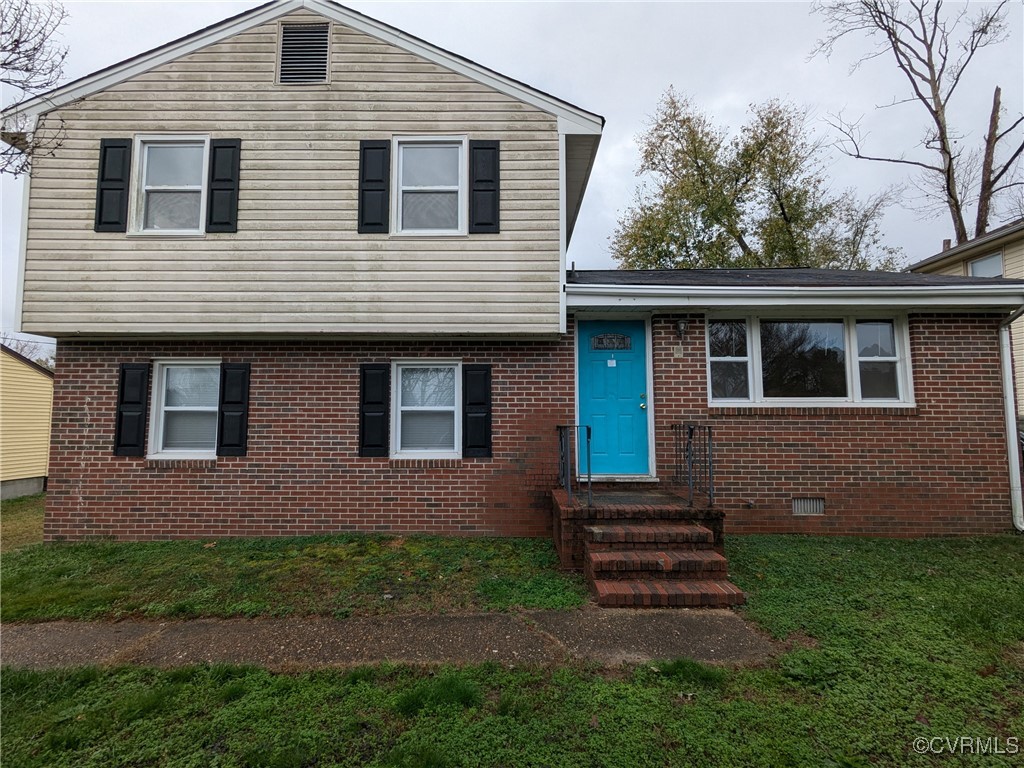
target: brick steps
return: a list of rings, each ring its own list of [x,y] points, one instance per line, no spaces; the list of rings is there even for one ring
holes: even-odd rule
[[[724,556],[712,550],[686,550],[666,551],[654,550],[610,551],[592,551],[588,553],[585,571],[588,577],[594,579],[625,579],[648,578],[702,580],[727,579],[727,561]]]
[[[589,549],[617,549],[627,547],[631,549],[672,545],[672,549],[694,549],[711,547],[715,541],[712,531],[702,525],[679,523],[626,523],[618,524],[584,526],[584,532]]]
[[[584,571],[599,606],[611,607],[728,607],[742,604],[746,600],[743,592],[728,580],[728,561],[715,547],[715,535],[709,528],[692,522],[667,522],[657,518],[646,522],[630,519],[616,523],[584,525]]]
[[[667,580],[597,580],[593,584],[598,604],[607,607],[726,607],[740,605],[745,602],[745,594],[728,580],[671,581]]]

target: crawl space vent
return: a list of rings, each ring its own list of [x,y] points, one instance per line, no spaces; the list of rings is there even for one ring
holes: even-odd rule
[[[825,509],[825,498],[792,498],[792,514],[798,516],[805,516],[824,515]]]
[[[284,24],[281,30],[281,43],[279,81],[283,84],[321,83],[327,81],[329,48],[329,24]]]

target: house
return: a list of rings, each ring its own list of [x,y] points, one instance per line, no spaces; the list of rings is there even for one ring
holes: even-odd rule
[[[930,274],[988,277],[1004,277],[1016,280],[1024,279],[1024,217],[999,227],[981,236],[952,247],[948,240],[941,252],[917,262],[909,267],[908,271]],[[1014,364],[1014,375],[1017,392],[1024,392],[1024,320],[1011,324]],[[1024,413],[1024,398],[1018,398],[1017,409],[1018,417]]]
[[[50,438],[51,409],[54,387],[54,373],[5,345],[0,345],[0,499],[6,500],[41,492],[46,483]]]
[[[286,0],[252,10],[7,110],[36,120],[36,132],[63,124],[68,138],[54,156],[36,159],[27,206],[20,316],[24,330],[59,338],[47,541],[104,537],[134,539],[309,534],[354,530],[555,537],[566,565],[585,565],[594,577],[659,569],[710,584],[664,597],[679,604],[730,604],[737,596],[723,587],[722,514],[729,532],[794,532],[904,536],[995,533],[1021,522],[1018,461],[1000,360],[1005,318],[1024,304],[1024,282],[1003,279],[804,270],[647,272],[566,270],[566,254],[602,133],[602,117],[328,1]],[[657,602],[653,590],[629,578],[606,588],[605,603]],[[600,481],[593,504],[574,483],[583,475]],[[688,487],[685,504],[664,488]],[[649,551],[622,554],[640,538]]]

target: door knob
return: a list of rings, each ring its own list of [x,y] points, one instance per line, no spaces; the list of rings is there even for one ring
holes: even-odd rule
[[[647,406],[646,403],[641,403],[639,408],[645,410]]]

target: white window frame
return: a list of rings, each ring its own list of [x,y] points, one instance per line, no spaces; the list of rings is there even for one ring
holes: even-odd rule
[[[393,193],[391,203],[391,234],[399,236],[435,237],[467,235],[468,231],[469,172],[468,167],[468,137],[464,135],[419,135],[415,136],[393,136],[392,141],[392,166],[391,177]],[[415,144],[424,145],[459,146],[459,188],[449,186],[441,187],[405,187],[401,186],[403,157],[402,147]],[[421,191],[456,191],[458,195],[458,226],[454,229],[402,229],[403,193],[406,189]]]
[[[462,459],[462,417],[463,405],[462,382],[462,360],[444,359],[410,359],[392,361],[391,378],[391,432],[392,436],[390,454],[391,458],[402,459]],[[451,410],[454,412],[454,443],[453,450],[401,450],[401,415],[403,411],[443,411],[449,409],[438,407],[402,407],[401,402],[401,376],[403,370],[411,368],[435,368],[438,367],[449,367],[454,369],[455,379],[454,404]]]
[[[967,262],[966,269],[967,276],[976,277],[973,270],[975,264],[993,259],[998,259],[1000,263],[1000,277],[1005,276],[1005,265],[1003,259],[1003,255],[1002,251],[997,251],[971,260]]]
[[[209,169],[210,137],[206,134],[155,134],[135,136],[133,148],[130,217],[129,231],[133,235],[148,237],[196,237],[205,235]],[[145,194],[151,189],[162,191],[195,191],[196,186],[178,187],[147,187],[146,179],[147,146],[161,144],[178,145],[203,144],[203,161],[201,182],[199,186],[200,198],[198,227],[194,229],[145,229]]]
[[[750,323],[746,318],[722,318],[709,319],[706,330],[707,342],[708,376],[708,387],[709,399],[711,398],[712,374],[712,362],[718,362],[745,363],[747,371],[748,394],[753,395],[753,382],[751,338]],[[711,357],[710,345],[710,323],[715,321],[722,322],[743,322],[746,330],[746,345],[747,355],[742,357],[730,356]],[[745,399],[730,398],[728,402],[749,402],[749,398]],[[714,402],[721,402],[720,399]]]
[[[914,400],[908,324],[906,316],[901,314],[870,314],[844,315],[840,313],[815,315],[787,313],[776,315],[769,314],[741,316],[723,314],[708,317],[705,332],[705,351],[708,406],[798,407],[831,406],[882,407],[914,407]],[[844,328],[844,350],[847,396],[831,398],[765,398],[762,375],[760,322],[767,321],[796,321],[819,322],[842,320]],[[747,333],[748,366],[747,370],[749,398],[714,398],[712,394],[710,343],[710,323],[718,321],[741,321],[745,321]],[[862,398],[858,363],[862,361],[896,362],[899,397],[895,399]],[[857,321],[889,321],[893,323],[896,357],[877,357],[861,358],[858,353],[856,326]],[[727,358],[713,358],[720,361]]]
[[[207,451],[187,450],[163,450],[164,414],[169,407],[165,408],[164,403],[166,388],[166,371],[171,368],[180,367],[208,367],[220,370],[221,359],[176,359],[156,359],[153,364],[153,379],[149,418],[148,452],[146,458],[162,460],[183,459],[216,459],[216,428],[213,448]],[[218,412],[219,406],[179,408],[180,410]]]

